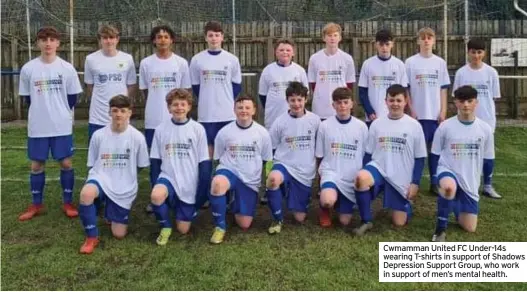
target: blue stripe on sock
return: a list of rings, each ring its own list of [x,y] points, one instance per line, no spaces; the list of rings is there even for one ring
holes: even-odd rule
[[[226,221],[227,199],[224,193],[222,196],[215,196],[211,194],[209,197],[209,201],[210,201],[213,218],[215,226],[224,229],[222,230],[226,230],[227,224],[226,226]]]
[[[39,173],[31,173],[30,176],[30,185],[33,203],[33,204],[38,205],[42,204],[43,200],[43,192],[45,184],[45,174],[46,173],[43,172]]]

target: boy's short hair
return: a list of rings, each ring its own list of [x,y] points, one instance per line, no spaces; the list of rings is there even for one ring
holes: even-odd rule
[[[293,82],[289,82],[289,84],[286,90],[286,100],[291,96],[295,95],[305,97],[303,98],[307,98],[308,90],[309,89],[300,82],[296,81],[291,81]]]
[[[119,37],[119,31],[116,27],[112,25],[104,24],[98,30],[97,34],[97,38],[100,39],[103,37],[108,37],[115,38]]]
[[[330,22],[323,27],[322,34],[323,38],[326,35],[336,33],[334,32],[338,32],[340,34],[342,33],[342,29],[340,25],[332,22]]]
[[[470,50],[481,50],[485,51],[486,50],[486,46],[484,41],[480,39],[470,39],[468,43],[467,44],[467,49]]]
[[[295,45],[295,42],[291,39],[285,38],[281,38],[283,39],[279,39],[276,43],[274,47],[275,51],[279,46],[280,44],[284,44],[291,45],[294,49]]]
[[[217,21],[210,21],[206,23],[204,27],[204,34],[207,35],[208,31],[219,32],[224,33],[221,23]]]
[[[348,99],[353,100],[353,92],[350,88],[346,87],[339,87],[334,90],[332,94],[332,101],[336,102],[336,101]]]
[[[42,39],[53,38],[59,40],[60,40],[60,34],[56,28],[51,26],[47,26],[40,28],[36,36],[36,40],[40,40]]]
[[[390,30],[386,29],[382,29],[378,31],[375,36],[375,41],[381,43],[386,43],[390,41],[393,41],[393,36]]]
[[[400,94],[402,94],[405,98],[406,100],[407,89],[403,86],[399,84],[393,84],[387,88],[386,94],[386,98],[390,97],[394,97]]]
[[[256,103],[254,98],[251,96],[247,94],[246,94],[238,96],[235,100],[235,104],[242,102],[247,100],[252,102],[253,106],[257,107],[256,106]]]
[[[463,100],[477,99],[477,95],[478,93],[476,89],[469,85],[465,85],[460,87],[454,91],[454,99],[461,100],[465,101]]]
[[[171,106],[174,100],[183,100],[187,101],[189,105],[193,105],[193,99],[192,95],[188,90],[180,88],[175,88],[177,89],[173,89],[167,94],[166,99],[167,106]]]
[[[110,99],[109,104],[110,108],[115,107],[122,109],[123,108],[127,108],[131,109],[132,107],[132,105],[131,98],[127,96],[120,94],[115,96]]]
[[[436,35],[435,32],[432,28],[428,27],[423,27],[425,28],[421,28],[418,32],[418,35],[419,39],[423,39],[423,38],[428,36],[430,37],[434,37],[435,39]]]
[[[156,40],[156,35],[162,31],[164,31],[168,33],[173,40],[175,40],[175,32],[167,25],[160,25],[153,28],[152,28],[150,36],[151,43],[154,43],[155,38]]]

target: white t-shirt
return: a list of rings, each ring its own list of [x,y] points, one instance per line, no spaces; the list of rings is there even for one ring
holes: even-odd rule
[[[501,97],[498,73],[494,68],[484,63],[482,68],[475,70],[471,68],[468,64],[460,68],[456,73],[452,93],[458,88],[465,85],[469,85],[473,87],[477,90],[478,94],[477,98],[478,102],[475,113],[477,117],[488,123],[491,126],[493,133],[496,127],[496,112],[494,100]]]
[[[176,88],[183,88],[187,89],[191,88],[188,63],[185,59],[175,54],[167,59],[159,59],[155,53],[140,62],[139,90],[148,90],[148,95],[145,108],[145,129],[154,129],[164,121],[170,119],[170,114],[166,102],[166,96],[169,91]]]
[[[111,125],[108,125],[93,134],[89,147],[87,166],[92,167],[89,171],[87,180],[96,180],[100,185],[105,194],[114,202],[121,207],[129,210],[136,197],[138,189],[137,168],[149,167],[149,160],[145,136],[130,124],[125,131],[121,133],[112,132]]]
[[[423,57],[419,54],[409,57],[406,61],[406,67],[410,88],[410,94],[413,108],[417,116],[417,120],[437,120],[439,116],[441,108],[441,89],[451,84],[450,83],[449,75],[446,63],[443,59],[435,55],[428,58]]]
[[[298,181],[306,186],[310,187],[315,176],[316,168],[315,151],[316,135],[320,122],[320,118],[316,115],[306,110],[304,116],[297,118],[291,117],[289,113],[282,114],[276,121],[271,128],[270,134],[272,142],[272,147],[276,150],[274,154],[274,163],[283,165],[291,175]]]
[[[352,56],[339,49],[336,54],[329,56],[322,49],[311,56],[309,60],[308,73],[308,79],[310,83],[316,83],[314,94],[312,109],[313,113],[317,114],[321,118],[328,118],[337,114],[332,106],[332,94],[335,89],[339,87],[346,87],[348,83],[352,83],[356,82],[354,61]]]
[[[382,117],[373,121],[369,130],[369,139],[366,148],[366,152],[372,154],[372,161],[369,163],[378,169],[388,183],[394,187],[403,197],[407,198],[408,192],[412,179],[413,170],[415,162],[415,158],[423,158],[427,156],[427,150],[423,130],[418,121],[405,114],[403,117],[397,120],[393,120],[388,117]]]
[[[296,81],[300,82],[309,89],[306,71],[299,65],[293,62],[287,67],[277,64],[277,62],[273,62],[265,67],[261,75],[259,82],[259,95],[266,95],[265,116],[265,127],[269,130],[276,119],[288,111],[289,107],[286,97],[286,89],[291,81]]]
[[[474,201],[479,201],[479,196],[478,191],[480,184],[480,178],[482,174],[483,164],[484,159],[495,159],[494,146],[494,138],[490,126],[485,122],[477,117],[471,125],[464,125],[459,121],[457,115],[448,119],[439,126],[434,137],[431,152],[436,155],[440,156],[437,172],[438,175],[444,171],[452,172],[456,178],[462,190],[466,192]]]
[[[28,137],[34,138],[63,136],[72,134],[72,111],[69,106],[67,96],[82,93],[82,88],[77,73],[74,67],[69,63],[57,56],[53,63],[47,64],[41,61],[40,57],[34,59],[25,64],[21,69],[19,87],[19,96],[30,96],[31,102],[28,112]]]
[[[222,122],[235,120],[234,107],[234,96],[232,83],[241,84],[242,80],[240,64],[238,58],[234,55],[224,50],[215,56],[211,54],[206,50],[197,54],[191,59],[190,68],[190,73],[192,85],[200,85],[200,90],[198,100],[198,121],[203,122]]]
[[[338,121],[336,117],[332,117],[321,123],[318,131],[316,145],[316,157],[322,159],[319,169],[319,173],[321,178],[321,185],[327,182],[331,182],[335,183],[340,191],[352,202],[356,202],[354,191],[355,178],[358,172],[362,167],[366,144],[368,141],[368,129],[365,123],[358,119],[353,117],[349,122],[344,124]]]
[[[150,157],[156,159],[162,159],[160,178],[165,178],[172,184],[179,199],[188,204],[194,204],[199,180],[199,163],[209,159],[207,140],[205,130],[203,126],[194,120],[189,120],[183,124],[175,124],[171,119],[164,122],[156,128],[152,145]]]
[[[268,161],[272,160],[272,144],[270,136],[267,130],[262,126],[254,121],[250,127],[245,129],[240,128],[234,120],[219,131],[215,140],[214,151],[214,160],[220,160],[217,169],[227,169],[233,173],[246,185],[257,192],[261,183],[262,169],[263,161]]]
[[[87,56],[85,61],[84,78],[84,82],[93,86],[93,90],[90,103],[89,116],[89,123],[100,125],[107,125],[111,120],[109,112],[109,102],[111,98],[119,94],[128,95],[127,85],[136,84],[136,74],[134,61],[131,55],[120,51],[114,57],[108,57],[104,55],[102,49]]]
[[[372,107],[375,112],[377,117],[386,116],[388,113],[388,109],[385,101],[387,88],[394,84],[399,84],[407,88],[408,80],[404,63],[399,59],[392,55],[388,60],[382,60],[377,56],[372,56],[363,63],[360,74],[359,82],[358,86],[368,88],[368,98]],[[366,115],[366,120],[369,121],[369,119]]]

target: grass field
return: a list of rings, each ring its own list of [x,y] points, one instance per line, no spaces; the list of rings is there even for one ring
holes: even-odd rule
[[[173,235],[167,247],[158,247],[154,243],[158,230],[154,215],[147,215],[143,210],[149,200],[148,170],[141,173],[140,193],[133,209],[127,238],[121,241],[112,238],[109,229],[99,220],[102,242],[94,254],[89,256],[79,255],[78,250],[85,237],[79,219],[69,220],[61,213],[61,189],[58,179],[59,169],[56,163],[50,163],[46,171],[47,181],[45,192],[46,214],[28,222],[18,222],[17,217],[30,201],[28,178],[29,167],[25,150],[6,149],[5,146],[24,146],[26,142],[26,128],[8,128],[2,127],[1,192],[2,237],[1,246],[1,264],[2,290],[291,290],[527,290],[527,283],[378,283],[378,241],[429,241],[435,226],[435,197],[427,193],[429,179],[423,178],[422,189],[414,207],[414,218],[409,226],[397,230],[391,227],[388,213],[380,208],[379,199],[375,204],[375,226],[372,232],[363,238],[357,238],[336,224],[332,229],[322,229],[316,225],[316,213],[313,207],[305,225],[293,224],[290,215],[281,234],[271,237],[265,232],[270,220],[267,207],[260,206],[252,228],[245,233],[231,223],[225,243],[215,247],[208,243],[212,230],[212,221],[209,210],[202,211],[188,236]],[[505,198],[499,201],[485,198],[481,199],[478,231],[474,234],[467,234],[452,222],[448,231],[448,241],[527,241],[526,218],[527,192],[527,128],[498,128],[496,141],[497,153],[495,187]],[[77,179],[75,187],[75,202],[87,172],[85,167],[87,151],[78,150],[73,158]],[[87,146],[87,127],[75,127],[76,147]],[[312,206],[319,206],[314,200]]]

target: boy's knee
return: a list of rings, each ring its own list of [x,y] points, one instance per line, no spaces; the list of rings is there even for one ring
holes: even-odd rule
[[[189,222],[182,223],[178,222],[176,226],[177,229],[180,234],[188,234],[190,230],[190,226],[191,226]]]
[[[151,202],[155,205],[161,205],[165,200],[167,196],[167,192],[165,187],[163,186],[155,186],[151,194]]]
[[[304,222],[306,218],[306,213],[296,212],[295,211],[294,216],[295,220],[300,223],[304,223]]]
[[[82,188],[80,196],[80,203],[84,205],[91,205],[97,196],[98,191],[96,186],[92,184],[87,184]]]
[[[34,173],[40,173],[44,171],[44,165],[46,165],[42,162],[36,161],[32,161],[31,164],[31,172]]]
[[[351,223],[352,217],[350,216],[339,216],[339,220],[341,225],[346,226],[347,226]]]
[[[362,189],[370,186],[373,185],[373,180],[372,176],[369,171],[363,169],[358,172],[355,183],[355,187],[358,189]]]
[[[268,189],[275,190],[279,188],[282,182],[281,179],[280,174],[278,174],[274,171],[272,171],[269,175],[266,184],[266,186]]]
[[[212,181],[211,184],[211,194],[215,196],[220,196],[224,194],[228,189],[228,185],[229,185],[227,178],[223,176],[215,176]]]
[[[71,169],[72,167],[72,162],[71,158],[66,158],[62,160],[59,163],[62,169],[67,170]]]
[[[114,231],[112,232],[114,237],[115,238],[119,240],[121,240],[125,238],[127,234],[126,230],[122,230],[124,231]]]

